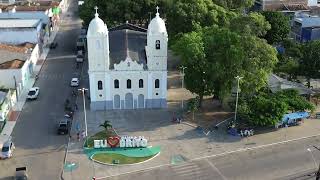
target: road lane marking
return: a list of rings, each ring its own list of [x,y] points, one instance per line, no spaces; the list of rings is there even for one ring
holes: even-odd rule
[[[228,180],[216,166],[206,158],[207,159],[205,159],[208,164],[221,176],[223,180]]]
[[[315,134],[317,135],[307,136],[303,137],[279,142],[267,144],[249,148],[241,148],[236,150],[224,152],[224,153],[215,154],[207,156],[198,157],[198,158],[191,159],[188,161],[196,161],[205,159],[209,158],[218,157],[222,156],[239,152],[243,152],[257,149],[261,149],[267,147],[281,144],[285,144],[289,142],[293,142],[297,141],[311,138],[320,136],[320,134]],[[118,176],[135,173],[149,171],[159,168],[169,166],[173,165],[168,163],[166,163],[168,164],[164,164],[160,165],[137,170],[131,171],[126,172],[114,175],[112,175],[96,178],[99,179],[105,179]]]

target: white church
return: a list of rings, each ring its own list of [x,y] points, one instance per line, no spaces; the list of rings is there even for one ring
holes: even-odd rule
[[[100,19],[96,9],[95,17],[91,21],[88,28],[87,36],[88,58],[89,69],[88,70],[90,84],[91,110],[118,109],[160,108],[167,108],[167,103],[166,99],[167,95],[167,51],[168,35],[166,29],[165,22],[159,17],[158,6],[156,15],[151,21],[146,29],[127,23],[108,30],[107,25]]]

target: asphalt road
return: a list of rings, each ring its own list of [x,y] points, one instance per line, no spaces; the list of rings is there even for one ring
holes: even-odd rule
[[[76,6],[76,0],[69,7],[68,14],[64,18],[61,24],[60,30],[56,37],[55,42],[58,42],[58,47],[50,51],[40,73],[39,77],[35,85],[40,87],[40,94],[38,99],[34,101],[28,101],[25,105],[18,121],[15,127],[12,135],[16,148],[13,159],[4,160],[0,162],[0,179],[6,179],[14,174],[16,166],[27,166],[30,179],[38,180],[42,179],[51,180],[55,180],[59,179],[62,171],[65,152],[65,148],[67,141],[67,136],[59,136],[56,132],[56,127],[59,120],[63,118],[64,114],[64,101],[71,96],[71,89],[69,85],[71,78],[78,75],[75,62],[75,54],[76,40],[77,36],[80,32],[80,22],[75,14]]]
[[[250,180],[270,180],[268,179],[291,180],[315,179],[314,174],[317,164],[320,160],[320,152],[311,147],[313,145],[320,145],[319,141],[319,137],[284,144],[266,147],[248,151],[232,153],[221,156],[204,158],[196,160],[189,160],[173,165],[160,167],[143,171],[124,174],[119,176],[104,178],[110,180],[165,180],[169,179],[180,180]],[[313,150],[314,162],[310,152],[306,150],[309,148]]]

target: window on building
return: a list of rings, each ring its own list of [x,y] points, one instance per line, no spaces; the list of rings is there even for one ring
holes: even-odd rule
[[[102,90],[103,89],[102,82],[103,81],[98,81],[98,90]]]
[[[140,79],[139,82],[139,88],[143,88],[143,79]]]
[[[155,88],[159,88],[160,87],[160,83],[159,79],[156,79],[155,82]]]
[[[129,78],[127,81],[127,89],[131,89],[131,80]]]
[[[156,40],[156,41],[155,45],[156,49],[160,49],[160,40]]]
[[[114,80],[114,88],[119,88],[119,80],[115,79],[117,80]]]

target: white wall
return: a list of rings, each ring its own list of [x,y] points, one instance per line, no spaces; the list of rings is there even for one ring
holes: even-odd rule
[[[1,28],[0,31],[0,43],[17,44],[28,42],[36,44],[38,43],[38,36],[36,28],[18,28],[20,29],[14,28]]]
[[[22,81],[22,78],[20,69],[0,69],[0,86],[4,86],[6,88],[15,88],[14,77],[15,76],[17,83]]]
[[[42,23],[47,24],[48,24],[49,20],[49,18],[45,11],[27,11],[19,12],[20,11],[13,13],[6,12],[0,13],[0,19],[10,19],[14,18],[23,19],[40,19]]]
[[[306,5],[311,6],[317,6],[318,4],[317,0],[308,0],[308,4]]]

